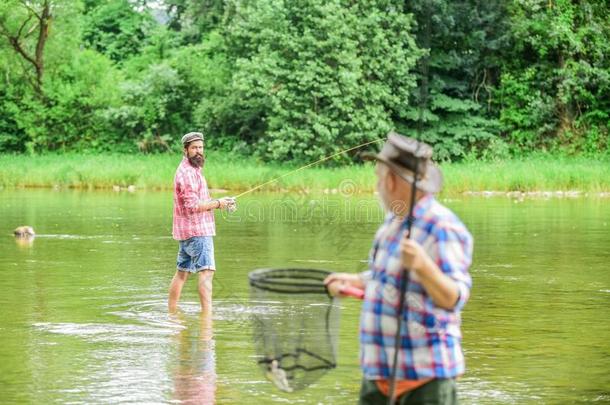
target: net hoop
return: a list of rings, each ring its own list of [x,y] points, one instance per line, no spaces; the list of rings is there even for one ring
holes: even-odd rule
[[[265,268],[267,269],[258,269],[250,272],[248,276],[250,285],[259,289],[274,292],[288,294],[302,294],[307,293],[320,294],[318,293],[329,294],[323,282],[326,277],[332,272],[325,270],[301,268],[275,269]]]

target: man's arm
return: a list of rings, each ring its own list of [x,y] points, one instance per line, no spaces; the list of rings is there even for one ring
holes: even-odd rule
[[[180,189],[186,210],[192,214],[199,212],[211,211],[217,209],[225,208],[230,204],[230,199],[225,198],[219,199],[213,199],[201,201],[197,192],[194,180],[188,176],[181,176],[178,180],[177,178],[179,189]]]
[[[419,243],[405,236],[401,242],[402,264],[408,270],[416,272],[423,287],[436,305],[447,310],[454,310],[463,306],[468,298],[470,282],[470,277],[467,270],[470,264],[470,243],[463,249],[459,241],[444,242],[443,248],[439,250],[440,259],[446,269],[441,269],[430,257]]]
[[[227,207],[230,203],[230,199],[226,198],[222,198],[220,199],[215,199],[204,201],[199,202],[196,208],[197,212],[211,211],[215,209],[223,209]]]
[[[453,310],[459,298],[459,289],[457,283],[449,277],[443,273],[440,269],[417,242],[413,240],[404,238],[401,243],[401,248],[403,260],[403,266],[408,270],[416,272],[423,287],[436,305],[447,310]]]

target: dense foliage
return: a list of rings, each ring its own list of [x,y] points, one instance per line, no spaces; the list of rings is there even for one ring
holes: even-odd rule
[[[391,128],[433,143],[439,159],[456,161],[465,157],[499,158],[540,149],[576,154],[607,153],[610,149],[608,132],[610,108],[610,16],[605,0],[522,0],[500,1],[460,0],[360,0],[172,0],[158,1],[134,0],[4,0],[0,6],[0,152],[87,151],[162,152],[179,148],[176,140],[185,132],[198,129],[208,133],[209,146],[256,156],[266,160],[307,162],[382,136]]]

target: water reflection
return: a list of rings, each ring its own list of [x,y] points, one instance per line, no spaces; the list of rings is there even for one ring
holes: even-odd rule
[[[216,365],[215,342],[213,338],[213,331],[212,310],[208,309],[201,312],[197,321],[181,330],[176,336],[177,344],[177,362],[173,374],[174,389],[172,398],[182,404],[214,404],[216,391]]]
[[[167,315],[165,283],[174,263],[175,247],[171,235],[171,193],[124,194],[3,190],[0,194],[0,230],[0,270],[5,276],[0,278],[0,403],[62,403],[257,403],[354,404],[359,389],[358,338],[359,303],[345,300],[341,304],[341,326],[338,339],[337,368],[303,390],[286,394],[267,381],[255,361],[251,316],[273,316],[278,307],[261,302],[245,305],[250,295],[247,275],[253,268],[288,266],[325,268],[335,271],[359,271],[366,267],[366,256],[380,219],[368,219],[368,204],[377,204],[375,197],[358,198],[346,202],[341,195],[324,197],[337,209],[324,211],[318,202],[305,206],[294,216],[273,211],[284,194],[253,194],[245,197],[263,209],[264,217],[247,216],[246,203],[228,218],[218,217],[218,266],[221,270],[215,278],[214,328],[208,328],[209,340],[206,344],[205,322],[201,322],[196,289],[185,290],[181,321]],[[496,404],[609,402],[610,329],[605,321],[610,305],[609,239],[610,231],[610,205],[606,199],[530,200],[517,204],[508,199],[469,198],[452,200],[447,204],[465,220],[475,237],[474,290],[463,316],[463,329],[468,371],[459,382],[462,404]],[[9,231],[17,224],[34,224],[37,232],[33,246],[28,240],[21,249]],[[310,197],[286,196],[286,200],[306,203]]]
[[[18,247],[23,248],[28,248],[32,246],[35,238],[35,236],[31,235],[27,236],[15,236],[15,241]]]

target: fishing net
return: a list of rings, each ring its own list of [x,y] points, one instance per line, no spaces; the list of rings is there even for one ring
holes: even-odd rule
[[[336,346],[339,323],[339,307],[335,299],[329,296],[322,280],[331,273],[323,270],[305,269],[260,269],[250,273],[249,278],[252,304],[257,308],[253,317],[254,338],[258,364],[267,377],[281,390],[289,392],[301,389],[313,383],[328,371],[336,366]]]

